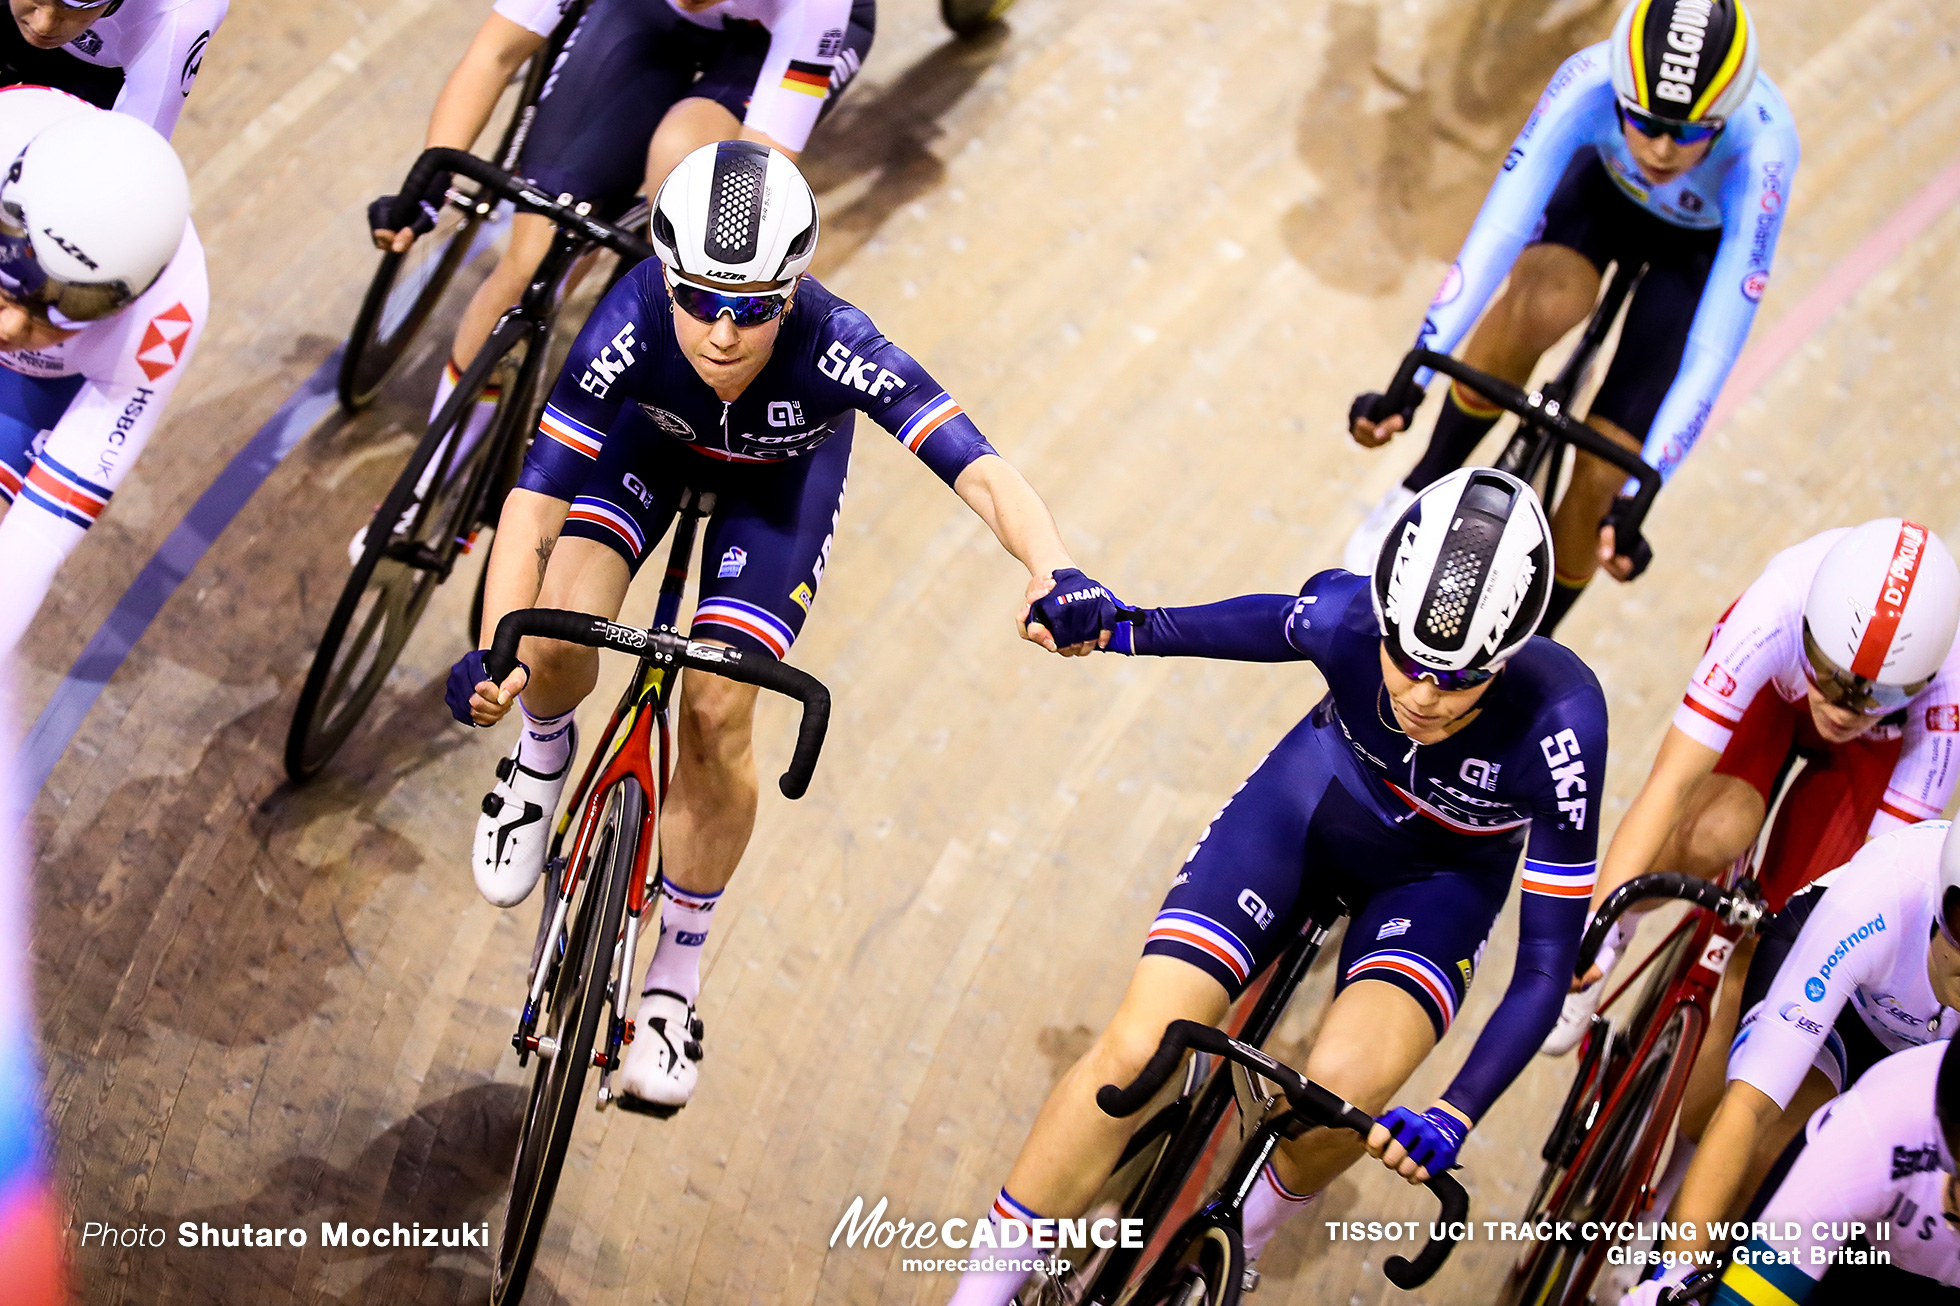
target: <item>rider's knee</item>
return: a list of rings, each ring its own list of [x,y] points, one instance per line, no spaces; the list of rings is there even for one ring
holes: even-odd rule
[[[1099,1079],[1096,1086],[1106,1083],[1126,1085],[1136,1079],[1156,1052],[1169,1022],[1158,1015],[1130,1015],[1121,1010],[1092,1045],[1085,1061]]]
[[[556,640],[527,641],[522,651],[524,659],[530,670],[528,685],[534,693],[548,688],[556,694],[581,685],[589,691],[589,682],[595,678],[598,659],[597,650]]]
[[[1680,868],[1694,874],[1709,875],[1725,867],[1753,845],[1760,831],[1762,817],[1760,800],[1751,803],[1754,791],[1739,782],[1714,789],[1687,815],[1680,832],[1684,865]],[[1719,781],[1728,777],[1710,777]]]
[[[1371,1114],[1378,1114],[1385,1109],[1394,1088],[1385,1084],[1379,1051],[1346,1040],[1317,1039],[1308,1059],[1305,1076]]]
[[[718,677],[690,673],[680,698],[679,712],[683,733],[709,753],[725,760],[745,755],[750,748],[755,692],[752,688]]]
[[[1597,291],[1596,278],[1589,283],[1560,264],[1529,269],[1521,276],[1515,273],[1503,299],[1502,317],[1511,335],[1542,350],[1549,347],[1590,314]]]

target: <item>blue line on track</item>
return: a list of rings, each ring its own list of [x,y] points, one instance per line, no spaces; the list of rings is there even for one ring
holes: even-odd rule
[[[334,351],[233,458],[152,556],[87,645],[23,740],[16,772],[26,795],[37,794],[113,675],[164,606],[269,475],[336,405],[335,382],[344,346]]]

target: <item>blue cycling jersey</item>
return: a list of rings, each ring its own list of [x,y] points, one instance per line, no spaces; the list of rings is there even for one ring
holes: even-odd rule
[[[1747,99],[1696,167],[1661,186],[1647,182],[1631,155],[1619,124],[1607,42],[1573,54],[1553,77],[1508,154],[1464,245],[1434,299],[1417,346],[1452,352],[1482,312],[1524,246],[1538,235],[1546,206],[1578,150],[1593,146],[1608,174],[1626,196],[1668,224],[1723,232],[1677,373],[1648,431],[1641,455],[1666,478],[1699,438],[1726,378],[1742,348],[1765,286],[1800,150],[1789,107],[1768,77],[1759,74]]]
[[[1555,1024],[1573,971],[1596,873],[1597,801],[1604,791],[1608,715],[1598,681],[1576,653],[1546,638],[1532,638],[1506,665],[1477,704],[1477,716],[1442,742],[1418,746],[1393,724],[1379,655],[1380,631],[1363,577],[1335,569],[1312,577],[1299,596],[1252,595],[1198,607],[1149,609],[1140,624],[1121,626],[1111,648],[1119,652],[1272,661],[1312,660],[1326,678],[1330,693],[1302,724],[1323,742],[1316,751],[1347,793],[1371,813],[1389,837],[1370,840],[1371,862],[1341,868],[1345,875],[1370,886],[1417,882],[1444,866],[1496,880],[1494,898],[1501,901],[1521,845],[1525,852],[1517,965],[1509,988],[1458,1078],[1442,1096],[1475,1120],[1524,1066]]]
[[[631,270],[597,307],[580,333],[552,391],[518,485],[568,502],[578,496],[622,410],[631,402],[664,435],[710,457],[731,462],[775,462],[807,453],[834,434],[852,411],[863,411],[901,441],[950,486],[965,466],[994,450],[951,396],[910,356],[882,336],[867,315],[805,275],[784,318],[770,359],[738,398],[724,402],[700,377],[676,341],[661,265],[651,258]],[[645,427],[634,420],[621,438],[638,438]]]

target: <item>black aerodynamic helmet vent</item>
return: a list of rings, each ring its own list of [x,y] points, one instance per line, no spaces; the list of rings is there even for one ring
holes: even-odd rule
[[[1439,559],[1417,614],[1417,627],[1425,643],[1438,650],[1459,650],[1469,638],[1471,617],[1488,576],[1515,500],[1514,491],[1502,481],[1492,477],[1475,476],[1459,498]]]
[[[704,248],[708,257],[718,263],[747,264],[756,257],[763,206],[763,195],[768,162],[768,147],[749,141],[725,141],[717,149],[709,199],[709,219]]]
[[[672,221],[664,210],[656,208],[653,212],[651,223],[651,233],[655,242],[667,249],[678,252],[679,247]]]

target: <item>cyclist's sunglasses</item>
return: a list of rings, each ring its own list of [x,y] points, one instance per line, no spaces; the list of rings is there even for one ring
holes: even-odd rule
[[[1725,119],[1715,118],[1692,122],[1679,122],[1658,117],[1621,98],[1618,107],[1622,121],[1631,125],[1642,135],[1650,139],[1668,136],[1684,146],[1697,144],[1711,139],[1720,133],[1725,125]]]
[[[132,302],[137,296],[125,283],[90,284],[74,283],[49,275],[36,258],[21,209],[6,198],[4,183],[0,183],[0,293],[25,309],[33,318],[57,327],[76,328],[110,316]]]
[[[1827,702],[1834,706],[1868,715],[1881,715],[1903,708],[1931,682],[1932,676],[1902,687],[1880,684],[1840,668],[1823,652],[1814,639],[1806,621],[1804,627],[1805,673],[1810,682]]]
[[[1496,675],[1499,668],[1487,667],[1462,670],[1438,670],[1416,662],[1401,648],[1397,639],[1392,634],[1383,636],[1383,645],[1390,662],[1400,674],[1411,680],[1427,679],[1443,692],[1455,692],[1474,688],[1486,684]]]
[[[737,328],[753,327],[772,321],[785,311],[798,282],[794,278],[773,290],[737,293],[700,285],[678,278],[671,269],[665,269],[666,282],[674,302],[690,316],[703,323],[711,325],[725,313]]]
[[[1955,922],[1960,920],[1960,888],[1949,888],[1944,893],[1941,909],[1936,916],[1936,924],[1938,932],[1953,949],[1960,952],[1960,937],[1956,937]]]

